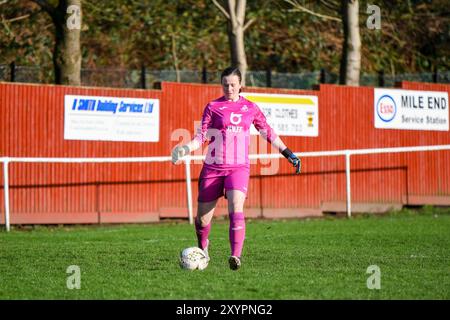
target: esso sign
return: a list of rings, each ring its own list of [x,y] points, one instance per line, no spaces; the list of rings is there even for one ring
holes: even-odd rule
[[[396,114],[397,108],[394,99],[390,96],[388,95],[384,95],[378,100],[376,108],[378,117],[383,121],[385,122],[389,122],[393,120]]]

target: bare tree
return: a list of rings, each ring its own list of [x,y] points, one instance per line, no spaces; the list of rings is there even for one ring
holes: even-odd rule
[[[336,17],[315,12],[302,5],[296,0],[284,0],[292,6],[292,11],[296,11],[306,13],[321,18],[321,19],[342,22],[344,34],[340,67],[340,83],[342,84],[359,86],[361,63],[361,41],[359,29],[359,4],[358,0],[340,0],[340,6],[338,2],[330,0],[319,0],[320,4],[325,8],[332,11],[340,11],[342,19]]]
[[[341,59],[340,74],[340,82],[341,84],[358,86],[360,80],[361,58],[361,41],[359,29],[359,4],[358,0],[342,0],[342,7],[343,27],[344,33],[343,50]]]
[[[172,46],[172,50],[173,62],[176,73],[176,82],[181,82],[181,78],[180,74],[179,63],[177,55],[177,49],[176,36],[173,32],[171,35]]]
[[[227,4],[224,8],[217,0],[212,0],[215,5],[227,19],[227,30],[229,39],[231,58],[232,65],[239,68],[242,74],[242,85],[245,86],[245,81],[247,69],[248,68],[245,51],[244,38],[244,32],[256,19],[251,19],[245,22],[246,4],[246,0],[227,0]]]
[[[81,0],[59,0],[57,7],[50,4],[48,0],[31,0],[40,6],[43,10],[49,14],[55,27],[55,44],[53,54],[53,61],[55,73],[55,84],[81,85],[80,75],[81,71],[81,57],[80,42],[81,20],[82,12]]]

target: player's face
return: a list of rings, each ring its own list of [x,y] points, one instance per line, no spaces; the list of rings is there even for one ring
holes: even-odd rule
[[[222,84],[224,95],[228,100],[237,101],[239,98],[239,94],[241,87],[240,80],[239,82],[239,77],[236,75],[230,75],[222,78]]]

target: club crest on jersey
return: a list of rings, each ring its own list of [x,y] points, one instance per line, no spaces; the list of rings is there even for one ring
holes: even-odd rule
[[[242,118],[242,114],[237,114],[232,112],[230,115],[230,122],[235,125],[237,125],[241,122]]]
[[[247,105],[245,105],[240,109],[243,113],[244,112],[248,111],[248,109]]]

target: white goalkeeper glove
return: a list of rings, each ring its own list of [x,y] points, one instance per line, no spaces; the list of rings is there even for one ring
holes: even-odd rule
[[[172,163],[175,164],[179,164],[179,160],[183,157],[190,153],[189,147],[186,145],[182,145],[184,146],[176,146],[172,151]]]

